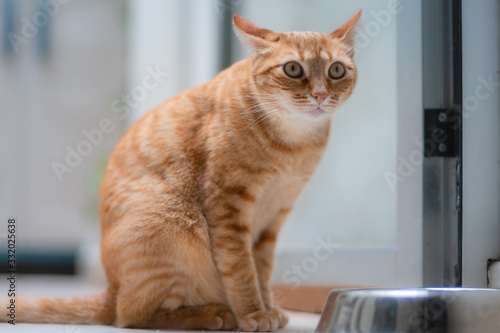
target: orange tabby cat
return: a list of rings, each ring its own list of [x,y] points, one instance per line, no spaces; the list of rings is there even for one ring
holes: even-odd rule
[[[110,324],[120,327],[195,329],[233,329],[237,327],[245,331],[272,331],[287,324],[288,318],[272,301],[269,284],[276,240],[280,228],[305,183],[309,180],[320,160],[328,140],[331,114],[352,94],[358,75],[353,58],[354,27],[362,11],[331,34],[308,32],[274,32],[260,27],[235,14],[234,21],[236,31],[243,43],[253,48],[254,56],[234,64],[209,82],[180,94],[147,114],[130,129],[111,155],[101,189],[102,259],[109,283],[107,290],[100,295],[87,297],[18,299],[17,322]]]

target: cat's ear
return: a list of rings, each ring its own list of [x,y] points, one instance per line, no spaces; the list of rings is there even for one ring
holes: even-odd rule
[[[234,30],[241,41],[245,46],[249,46],[254,49],[258,53],[265,52],[273,43],[279,40],[280,34],[270,30],[261,27],[252,22],[249,21],[238,15],[234,14],[233,19]]]
[[[348,51],[352,57],[354,53],[354,45],[356,34],[356,25],[362,13],[362,9],[348,21],[341,26],[341,27],[329,34],[333,38],[337,38],[343,41],[348,48]]]

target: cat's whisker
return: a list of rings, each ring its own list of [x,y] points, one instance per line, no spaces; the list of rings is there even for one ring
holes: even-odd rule
[[[246,109],[244,112],[250,111],[255,109],[260,108],[264,109],[263,106],[278,105],[280,105],[280,103],[276,101],[270,101],[272,102],[267,102],[261,103]]]
[[[246,132],[244,133],[246,134],[251,130],[257,125],[267,120],[268,120],[269,123],[272,119],[272,115],[273,116],[278,113],[284,111],[281,109],[274,109],[270,110],[257,117],[254,121],[250,123]]]
[[[258,114],[258,112],[253,113],[258,115],[257,116],[249,121],[249,125],[247,126],[253,126],[255,122],[257,122],[264,118],[273,116],[279,112],[283,112],[283,110],[278,109],[274,109],[272,110],[268,110],[264,111],[260,114]]]
[[[268,114],[264,113],[260,115],[257,118],[252,120],[247,127],[245,134],[248,134],[253,128],[256,125],[265,118],[271,116]]]
[[[276,96],[276,94],[270,93],[258,92],[252,91],[250,92],[246,92],[240,93],[241,95],[258,96]]]
[[[255,95],[264,95],[275,96],[275,94],[262,92],[258,92],[252,91],[253,92],[248,92],[242,93],[240,94]]]
[[[241,95],[245,98],[252,98],[256,100],[268,101],[272,100],[276,100],[276,97],[272,95],[251,95],[247,94],[245,95]]]
[[[249,108],[243,111],[246,115],[250,115],[261,112],[265,113],[267,111],[265,107],[278,106],[282,106],[277,102],[268,102],[266,103],[262,103]]]
[[[251,113],[254,114],[258,114],[256,113],[261,112],[261,114],[260,114],[254,119],[252,121],[258,120],[264,117],[269,116],[269,115],[271,112],[264,110],[258,110],[258,111]]]

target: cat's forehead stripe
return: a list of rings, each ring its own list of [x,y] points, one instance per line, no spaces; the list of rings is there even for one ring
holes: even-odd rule
[[[331,60],[333,59],[336,48],[332,48],[331,39],[322,33],[310,32],[291,32],[287,33],[284,33],[288,41],[288,43],[294,51],[297,59],[304,60],[311,58],[321,58]]]
[[[302,38],[306,37],[307,38],[316,37],[316,38],[325,36],[324,35],[324,34],[317,32],[306,31],[302,32],[298,31],[295,31],[291,32],[285,32],[284,34],[290,37],[297,37]]]
[[[312,49],[308,47],[301,50],[299,49],[295,49],[293,54],[296,58],[302,61],[307,61],[311,59],[323,59],[331,61],[333,59],[333,55],[332,52],[328,52],[327,50],[318,50]]]

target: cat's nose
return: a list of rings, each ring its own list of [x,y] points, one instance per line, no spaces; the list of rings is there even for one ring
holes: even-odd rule
[[[326,91],[314,91],[310,94],[315,98],[318,103],[320,105],[327,96],[328,95]]]

